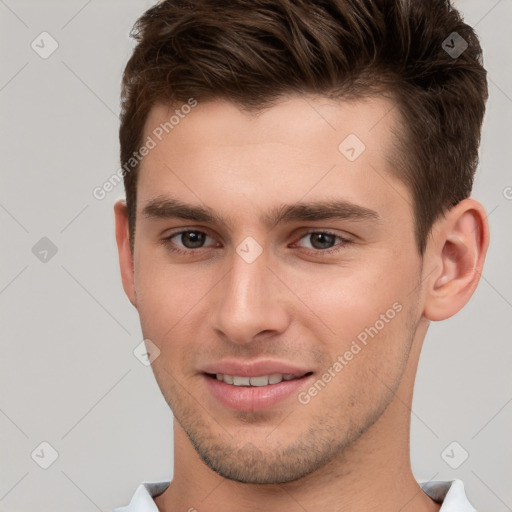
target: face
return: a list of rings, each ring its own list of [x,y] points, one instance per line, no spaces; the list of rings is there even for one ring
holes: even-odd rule
[[[143,159],[139,174],[134,257],[134,301],[139,313],[144,337],[158,347],[161,354],[151,363],[157,382],[179,425],[205,463],[222,476],[246,483],[280,483],[306,476],[347,451],[383,415],[400,383],[421,314],[419,303],[421,260],[415,244],[411,193],[391,172],[392,132],[398,125],[391,102],[383,98],[347,102],[299,96],[287,98],[254,117],[221,100],[197,104],[159,141],[153,131],[173,115],[175,107],[155,106],[149,117],[144,138],[151,136],[157,144]]]

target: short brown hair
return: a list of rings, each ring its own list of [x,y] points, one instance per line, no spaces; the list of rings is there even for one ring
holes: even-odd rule
[[[389,94],[396,102],[402,121],[397,139],[399,159],[394,161],[397,174],[410,188],[414,203],[416,238],[419,253],[423,254],[432,225],[445,211],[470,195],[477,163],[481,128],[488,92],[481,48],[474,30],[464,22],[456,9],[446,0],[228,0],[163,0],[146,11],[136,22],[130,34],[138,42],[124,70],[121,95],[120,156],[122,166],[142,144],[144,127],[151,108],[157,103],[180,104],[189,100],[206,101],[218,98],[229,100],[248,111],[263,109],[287,94],[317,94],[336,99],[355,99],[377,94]],[[132,250],[134,245],[138,165],[124,176]],[[464,50],[458,55],[449,49]]]

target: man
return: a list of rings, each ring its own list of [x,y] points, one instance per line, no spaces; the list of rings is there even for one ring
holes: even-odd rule
[[[138,43],[124,73],[120,139],[126,199],[115,204],[116,233],[124,290],[137,311],[156,380],[174,415],[174,476],[172,482],[141,483],[130,504],[115,511],[366,511],[472,511],[461,481],[417,483],[409,465],[409,432],[413,385],[422,344],[430,322],[450,318],[467,303],[479,282],[490,235],[483,206],[470,197],[487,94],[486,77],[477,36],[445,0],[232,0],[163,0],[138,19],[134,33]]]

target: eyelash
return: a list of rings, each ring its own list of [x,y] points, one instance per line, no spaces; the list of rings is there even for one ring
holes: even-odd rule
[[[294,244],[308,235],[315,234],[324,234],[333,236],[341,241],[340,243],[329,249],[321,250],[323,249],[306,249],[307,254],[318,256],[319,255],[328,255],[339,252],[344,249],[353,242],[348,239],[327,230],[311,230],[305,232],[292,243]],[[173,246],[172,239],[185,233],[201,233],[209,236],[206,232],[192,229],[186,229],[172,234],[162,239],[162,243],[171,251],[180,255],[195,255],[200,249],[204,249],[204,247],[200,247],[196,249],[186,249],[188,250],[179,249],[175,246]]]

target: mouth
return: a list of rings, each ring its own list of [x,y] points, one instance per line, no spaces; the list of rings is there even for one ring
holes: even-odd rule
[[[257,412],[275,409],[277,405],[286,408],[299,406],[298,396],[301,391],[312,385],[314,372],[310,371],[305,373],[291,374],[273,373],[265,375],[244,376],[216,373],[202,373],[207,398],[211,397],[216,407],[220,405],[230,410],[250,412]],[[298,400],[293,400],[294,396]]]
[[[244,387],[261,387],[275,385],[285,381],[299,380],[312,375],[313,372],[308,372],[301,374],[282,374],[278,373],[266,375],[250,377],[224,374],[220,373],[215,374],[211,373],[204,373],[210,378],[224,383],[230,385]]]

